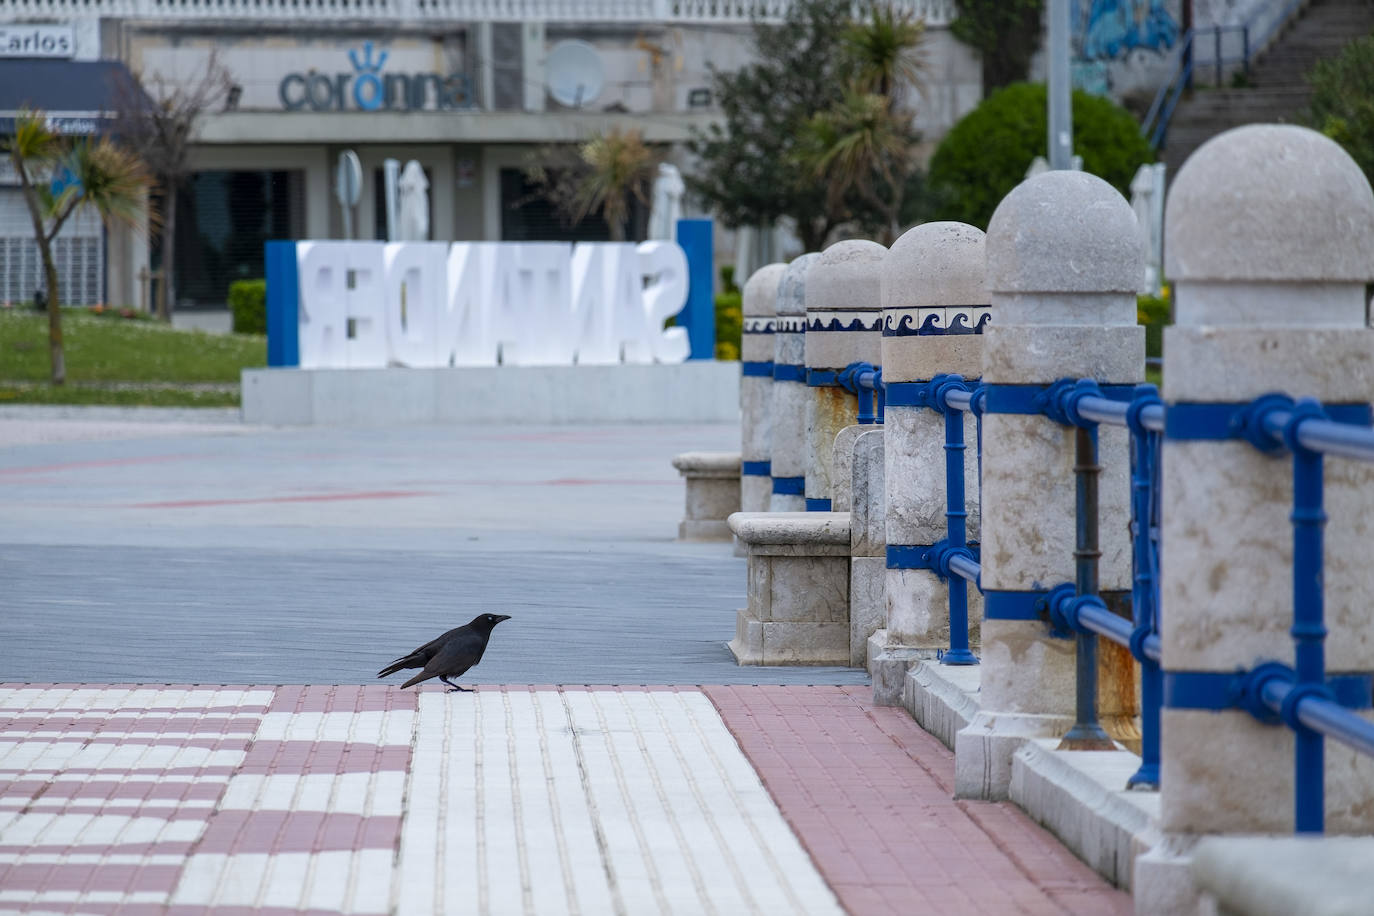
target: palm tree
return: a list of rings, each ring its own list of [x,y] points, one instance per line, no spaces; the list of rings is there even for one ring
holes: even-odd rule
[[[903,86],[917,86],[921,80],[923,66],[917,51],[924,37],[925,23],[905,11],[898,11],[893,5],[875,2],[869,6],[867,16],[848,25],[842,34],[842,45],[855,71],[854,85],[863,91],[880,95],[896,102]]]
[[[40,112],[25,110],[15,120],[15,130],[7,150],[16,171],[31,220],[42,263],[49,324],[51,382],[61,386],[66,380],[57,271],[51,244],[69,218],[87,207],[95,210],[107,227],[122,224],[143,229],[147,221],[144,203],[150,181],[141,161],[106,138],[71,142],[48,127],[46,117]],[[66,170],[71,180],[55,194],[50,178]]]
[[[924,35],[924,23],[886,3],[872,2],[865,16],[848,24],[840,34],[850,77],[841,99],[806,122],[796,158],[802,174],[825,183],[828,206],[833,208],[851,201],[850,211],[881,215],[881,225],[873,226],[886,244],[896,239],[908,184],[917,170],[913,149],[919,137],[912,126],[913,112],[900,100],[904,88],[919,84],[921,69],[918,51]]]
[[[909,117],[900,109],[891,108],[887,96],[849,89],[837,105],[816,115],[807,123],[801,147],[801,165],[825,183],[831,206],[839,207],[846,198],[855,195],[884,217],[880,232],[884,244],[889,244],[897,237],[905,183],[913,166],[911,153],[916,137],[909,125]]]
[[[638,130],[613,128],[579,145],[572,154],[566,147],[543,149],[537,155],[537,160],[526,168],[527,178],[540,189],[537,195],[550,201],[574,226],[589,215],[599,213],[607,223],[612,241],[625,241],[633,199],[647,205],[662,154],[644,142],[642,134]]]

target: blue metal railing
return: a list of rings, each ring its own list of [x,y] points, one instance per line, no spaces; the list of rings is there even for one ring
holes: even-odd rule
[[[1289,0],[1263,28],[1259,26],[1264,10],[1259,10],[1244,24],[1187,30],[1175,48],[1176,63],[1168,78],[1160,86],[1142,123],[1141,134],[1148,139],[1152,149],[1158,150],[1166,140],[1169,123],[1184,91],[1193,89],[1196,78],[1210,71],[1215,86],[1221,86],[1225,75],[1237,66],[1247,81],[1255,56],[1266,49],[1275,36],[1309,0]],[[1195,52],[1200,43],[1210,40],[1212,57],[1205,67],[1198,67],[1195,60]],[[1230,53],[1238,42],[1225,40],[1228,35],[1239,35],[1239,54]]]
[[[865,362],[857,362],[849,365],[837,375],[837,381],[844,389],[857,396],[858,404],[856,422],[861,425],[883,425],[885,410],[885,389],[882,382],[882,369]]]
[[[1270,663],[1231,676],[1224,705],[1245,710],[1263,722],[1286,725],[1295,732],[1295,822],[1299,832],[1320,832],[1324,825],[1324,738],[1374,756],[1374,725],[1353,710],[1371,707],[1373,687],[1367,675],[1327,678],[1324,656],[1323,555],[1323,465],[1326,456],[1374,463],[1374,436],[1368,405],[1325,407],[1315,401],[1270,394],[1246,405],[1164,405],[1154,385],[1141,385],[1111,398],[1092,380],[1063,380],[1027,395],[1013,412],[1038,413],[1076,431],[1077,519],[1076,580],[1053,588],[1035,605],[1040,617],[1062,634],[1077,637],[1078,688],[1076,721],[1063,746],[1073,749],[1099,748],[1107,740],[1097,723],[1095,641],[1101,637],[1128,648],[1141,667],[1141,764],[1128,786],[1158,787],[1160,779],[1160,721],[1164,700],[1159,598],[1162,441],[1168,427],[1173,438],[1243,439],[1265,454],[1291,456],[1293,467],[1293,627],[1295,666]],[[988,408],[989,386],[952,376],[939,376],[926,383],[919,402],[945,415],[947,538],[929,548],[929,566],[949,586],[950,646],[940,657],[943,664],[977,664],[968,644],[966,585],[981,588],[981,565],[965,541],[964,412],[980,417]],[[1125,427],[1130,433],[1132,579],[1130,620],[1113,612],[1097,591],[1097,426]]]

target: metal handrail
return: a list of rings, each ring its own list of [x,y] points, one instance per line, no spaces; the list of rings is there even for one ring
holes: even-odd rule
[[[1265,28],[1259,41],[1251,41],[1264,10],[1255,11],[1244,24],[1212,26],[1202,31],[1213,34],[1213,63],[1216,87],[1221,85],[1224,66],[1239,63],[1243,74],[1248,78],[1252,61],[1266,49],[1277,33],[1291,22],[1301,7],[1311,0],[1289,0]],[[1184,91],[1192,87],[1195,68],[1193,52],[1198,29],[1190,28],[1175,47],[1177,62],[1166,81],[1161,84],[1141,125],[1141,135],[1147,138],[1152,149],[1158,149],[1164,142],[1172,115]],[[1239,57],[1227,57],[1222,55],[1222,35],[1239,32],[1242,36],[1242,50]]]

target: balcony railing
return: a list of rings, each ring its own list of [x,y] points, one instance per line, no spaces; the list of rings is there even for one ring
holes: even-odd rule
[[[97,18],[121,18],[155,20],[289,20],[293,19],[425,21],[457,21],[650,22],[685,24],[744,24],[756,19],[769,22],[782,20],[790,6],[790,0],[0,0],[0,21],[51,18],[78,20]],[[894,5],[933,26],[946,26],[955,16],[955,0],[894,0]]]

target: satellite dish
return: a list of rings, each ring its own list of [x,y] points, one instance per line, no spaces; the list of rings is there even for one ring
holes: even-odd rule
[[[600,56],[594,47],[585,41],[575,40],[566,40],[558,43],[550,50],[546,63],[549,91],[553,98],[562,105],[571,108],[579,108],[597,99],[605,85],[604,69]]]

